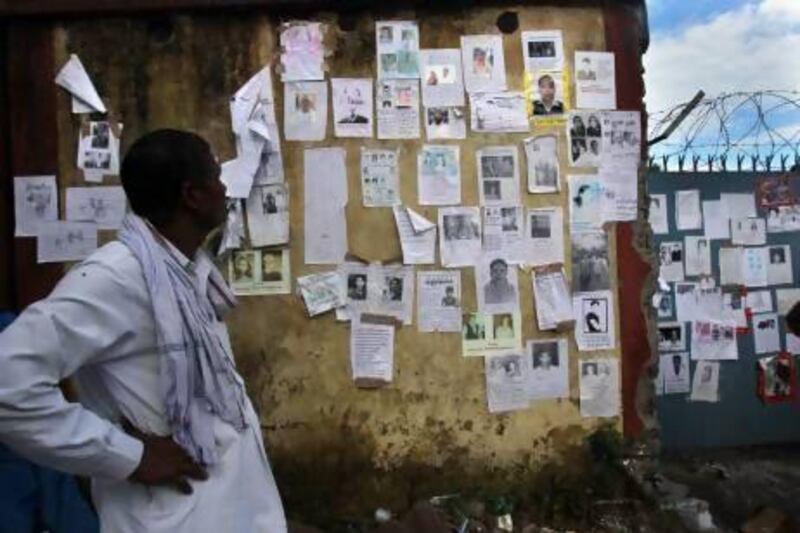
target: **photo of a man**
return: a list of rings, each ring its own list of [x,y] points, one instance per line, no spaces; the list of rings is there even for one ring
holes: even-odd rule
[[[367,294],[367,274],[349,274],[347,282],[348,292],[348,297],[353,300],[361,301],[366,300]]]
[[[538,98],[533,100],[533,114],[538,116],[543,115],[564,114],[564,106],[562,101],[557,98],[557,89],[555,79],[549,74],[544,74],[537,80]]]
[[[504,259],[496,258],[490,264],[490,281],[484,285],[483,291],[485,304],[495,304],[508,303],[514,301],[516,297],[516,288],[508,280],[508,264]]]
[[[262,281],[267,282],[282,281],[283,277],[282,272],[282,251],[263,251],[261,256],[262,276]]]

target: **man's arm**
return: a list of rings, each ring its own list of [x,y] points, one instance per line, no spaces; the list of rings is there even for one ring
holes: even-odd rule
[[[81,475],[130,480],[151,485],[173,485],[185,492],[192,492],[186,478],[204,479],[205,474],[171,438],[144,434],[131,427],[124,431],[76,403],[67,402],[57,384],[86,364],[97,364],[139,333],[131,311],[138,303],[129,288],[107,267],[95,264],[74,269],[48,299],[34,304],[0,335],[0,440],[31,460],[60,470]]]

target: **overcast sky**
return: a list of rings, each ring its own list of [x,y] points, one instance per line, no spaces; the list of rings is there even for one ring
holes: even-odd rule
[[[665,110],[688,100],[701,88],[710,96],[728,92],[768,89],[800,91],[800,0],[647,0],[651,37],[650,49],[644,57],[648,112]]]

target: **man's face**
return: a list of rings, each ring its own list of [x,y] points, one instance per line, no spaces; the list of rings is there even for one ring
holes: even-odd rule
[[[220,167],[214,159],[211,153],[208,153],[208,175],[197,180],[189,185],[198,221],[206,231],[210,231],[226,221],[226,187],[220,179]]]
[[[551,366],[552,362],[552,358],[550,353],[546,351],[545,351],[540,354],[540,365],[545,368],[549,368]]]
[[[555,95],[555,85],[552,79],[544,78],[538,82],[540,97],[545,102],[553,102]]]
[[[490,271],[491,281],[500,281],[505,279],[507,274],[507,266],[502,262],[494,262],[490,267]]]

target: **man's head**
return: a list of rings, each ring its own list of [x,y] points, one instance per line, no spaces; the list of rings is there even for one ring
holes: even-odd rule
[[[134,213],[148,220],[158,228],[172,222],[178,217],[187,217],[206,233],[225,221],[226,216],[225,203],[225,187],[219,179],[220,169],[207,142],[198,135],[185,131],[165,129],[149,133],[138,139],[129,149],[122,163],[120,175],[123,187]]]
[[[546,103],[550,103],[553,102],[555,95],[555,83],[553,78],[549,75],[544,75],[539,78],[537,83],[541,100]]]
[[[499,258],[494,260],[490,264],[490,275],[491,281],[500,281],[506,279],[508,269],[506,261]]]

